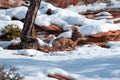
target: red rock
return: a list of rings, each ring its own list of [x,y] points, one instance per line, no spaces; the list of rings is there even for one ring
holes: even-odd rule
[[[58,33],[63,31],[63,30],[60,26],[56,25],[52,25],[51,23],[51,25],[44,27],[39,27],[42,28],[44,31],[49,32],[58,32]]]
[[[89,36],[87,36],[83,38],[79,38],[76,43],[78,44],[76,45],[82,46],[80,45],[89,44],[96,44],[100,46],[103,46],[107,43],[105,42],[112,41],[119,41],[120,39],[120,31],[118,30],[119,31],[115,31],[103,32]]]
[[[120,18],[119,12],[120,14],[120,9],[117,11],[118,10],[114,11],[109,11],[109,14],[110,12],[113,16],[115,18]],[[114,21],[114,23],[120,23],[120,19],[115,19]],[[115,10],[115,9],[114,8],[114,10]]]
[[[114,20],[114,22],[115,24],[120,23],[120,20]]]
[[[83,4],[87,5],[90,4],[101,2],[104,0],[80,0],[80,2],[83,1]]]
[[[74,78],[67,76],[59,74],[48,74],[48,77],[55,78],[59,80],[76,80]]]
[[[91,4],[96,2],[100,2],[104,0],[43,0],[49,3],[51,3],[55,6],[63,8],[65,8],[71,5],[84,5]]]
[[[78,0],[44,0],[47,2],[51,3],[56,6],[59,7],[60,7],[64,8],[70,5],[75,5],[80,1]]]
[[[15,7],[20,6],[23,4],[25,4],[26,0],[0,0],[0,7],[5,8],[11,8]]]

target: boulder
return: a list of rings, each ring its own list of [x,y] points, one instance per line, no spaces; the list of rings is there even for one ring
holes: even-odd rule
[[[52,33],[56,32],[59,33],[63,31],[62,27],[61,27],[57,25],[52,24],[48,26],[37,26],[39,27],[43,30],[47,32],[52,32]]]
[[[103,32],[102,32],[92,35],[84,37],[85,38],[79,38],[77,41],[77,45],[80,46],[86,44],[96,44],[100,46],[105,46],[105,44],[109,41],[119,41],[120,39],[120,30],[115,31]]]
[[[63,8],[65,8],[70,5],[75,5],[80,1],[78,0],[43,0],[49,3],[51,3],[55,6]]]
[[[71,5],[85,5],[92,4],[98,2],[102,2],[104,0],[43,0],[49,3],[51,3],[55,6],[63,8],[65,8]]]
[[[27,0],[0,0],[0,7],[3,8],[11,8],[15,7],[20,6],[23,4],[25,4]]]
[[[87,5],[90,4],[96,3],[103,2],[103,0],[80,0],[78,1],[81,2],[83,1],[83,4]]]
[[[75,79],[69,76],[67,76],[59,74],[48,74],[48,77],[53,78],[55,78],[59,80],[75,80]]]

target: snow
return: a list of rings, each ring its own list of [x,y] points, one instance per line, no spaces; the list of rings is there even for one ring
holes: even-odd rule
[[[97,21],[93,20],[95,21],[87,19],[83,16],[75,12],[70,9],[69,8],[69,7],[65,9],[63,9],[55,7],[52,5],[48,3],[42,2],[40,8],[40,10],[38,12],[37,17],[35,21],[35,24],[41,27],[46,27],[50,25],[51,24],[56,24],[60,26],[62,26],[63,30],[68,30],[69,28],[70,27],[76,25],[85,25],[89,24],[89,22],[91,25],[95,25],[94,24],[95,23],[100,21],[95,20]],[[20,20],[25,18],[26,10],[27,12],[27,7],[21,6],[23,7],[20,7],[8,9],[6,11],[4,10],[0,10],[0,12],[3,16],[4,15],[8,16],[12,18],[12,17],[16,17],[16,18],[20,19]],[[98,17],[95,19],[100,19],[113,18],[110,14],[106,12],[103,12],[96,15],[101,15],[101,14],[105,15],[109,15],[110,16],[106,16]],[[87,9],[89,10],[93,8],[101,9],[99,8],[102,8],[100,6],[103,4],[95,4],[93,5],[87,5],[88,7]],[[52,13],[54,14],[50,15],[45,14],[48,9],[50,9],[54,12]],[[100,26],[105,26],[103,25],[107,23],[105,23],[101,24],[98,25]],[[93,24],[90,23],[91,21]],[[97,6],[98,6],[100,7],[98,8]],[[81,6],[84,7],[86,6]],[[83,10],[82,8],[81,10]]]
[[[43,26],[49,26],[51,24],[56,24],[62,26],[63,26],[64,31],[65,30],[68,30],[69,27],[76,24],[81,24],[82,23],[82,19],[84,19],[83,16],[80,15],[71,11],[67,10],[60,9],[56,9],[54,14],[50,15],[51,16],[44,14],[38,15],[35,22],[36,26],[37,25],[45,27]],[[77,21],[74,21],[75,18]]]
[[[83,5],[84,6],[70,6],[65,9],[70,10],[75,12],[78,13],[86,12],[87,10],[87,6]]]
[[[88,21],[91,23],[88,24],[87,22],[87,25],[82,25],[84,26],[80,27],[80,31],[82,34],[82,35],[86,36],[87,35],[96,34],[100,32],[106,32],[116,30],[120,30],[120,25],[117,24],[107,23],[106,24],[106,20],[102,20],[96,21],[92,20],[94,21]]]
[[[12,40],[11,39],[10,43],[20,43],[21,41],[21,39],[19,38],[17,38]]]
[[[115,41],[117,42],[111,41],[109,41],[106,45],[111,47],[112,48],[116,47],[120,47],[120,41]]]
[[[38,38],[37,39],[40,46],[45,47],[45,46],[49,47],[49,45],[42,40]]]
[[[105,3],[102,3],[98,4],[92,4],[85,6],[87,5],[77,6],[70,6],[65,9],[73,11],[77,13],[81,13],[89,11],[94,11],[104,9],[107,7]]]
[[[45,27],[43,26],[49,26],[50,24],[49,20],[50,22],[49,16],[45,15],[40,15],[39,17],[38,15],[35,21],[35,24],[41,26]]]
[[[72,37],[72,32],[74,31],[70,30],[65,32],[64,32],[58,35],[57,38],[61,37],[70,38]]]
[[[106,19],[112,19],[114,17],[112,16],[101,16],[99,17],[93,18],[97,20]]]
[[[25,15],[27,11],[27,7],[22,6],[22,7],[13,8],[9,9],[6,10],[5,14],[11,17],[12,19],[12,17],[16,17],[16,18],[20,19],[20,20],[25,18]]]
[[[57,68],[53,68],[53,70],[51,67],[51,69],[47,71],[47,73],[52,74],[58,74],[67,75],[69,74],[65,71],[61,69]]]
[[[105,16],[111,16],[112,14],[108,12],[101,12],[95,15],[98,16],[102,16],[100,15]]]
[[[100,3],[98,4],[92,4],[94,5],[91,4],[87,6],[89,11],[94,11],[104,9],[106,8],[106,4],[104,3]]]
[[[106,3],[99,3],[95,4],[97,3],[87,5],[75,6],[70,6],[65,9],[70,10],[77,13],[83,13],[84,12],[91,11],[104,10],[106,8],[120,8],[120,4],[119,6],[120,2],[120,1],[115,0],[111,0],[113,5],[109,6],[108,7]]]
[[[0,14],[0,20],[2,20],[11,21],[11,17],[9,16],[3,15],[5,14]]]
[[[119,54],[120,49],[118,48],[112,48],[108,49],[102,48],[98,46],[94,45],[86,45],[73,51],[65,52],[56,52],[47,54],[39,51],[33,50],[5,50],[1,48],[0,51],[0,64],[7,64],[7,66],[11,66],[10,65],[17,67],[19,71],[21,74],[26,76],[26,78],[25,80],[29,79],[32,80],[36,79],[37,80],[41,80],[45,79],[46,80],[50,80],[47,76],[49,74],[60,74],[74,77],[75,79],[76,80],[84,79],[85,80],[107,80],[109,79],[114,80],[118,80],[120,79],[119,72],[119,68],[120,52]],[[20,55],[22,52],[25,56]],[[32,55],[35,57],[28,57]],[[52,80],[55,80],[53,79],[51,77],[51,79]]]
[[[57,8],[53,6],[53,5],[42,1],[41,3],[40,10],[41,13],[44,14],[46,13],[48,9],[54,10],[58,9]]]
[[[120,44],[119,40],[118,42],[109,41],[106,45],[111,47],[109,48],[103,48],[94,44],[91,45],[89,44],[84,45],[72,51],[61,51],[45,53],[37,50],[29,49],[13,50],[3,49],[12,43],[17,43],[21,42],[20,38],[18,38],[11,41],[0,41],[0,65],[1,65],[5,64],[7,67],[12,66],[17,68],[19,73],[25,76],[25,80],[58,80],[56,79],[47,77],[48,74],[59,74],[73,77],[76,80],[120,80],[120,62],[119,64],[120,58]],[[114,24],[105,18],[106,19],[102,18],[102,20],[98,20],[88,19],[78,13],[82,12],[97,10],[106,8],[106,4],[104,3],[90,5],[84,6],[86,5],[80,6],[69,6],[68,8],[64,9],[58,8],[48,3],[42,2],[40,8],[39,13],[38,11],[37,17],[35,21],[35,24],[40,26],[42,27],[46,27],[50,25],[51,24],[56,24],[61,26],[66,32],[62,33],[58,36],[53,38],[49,44],[46,43],[40,39],[38,39],[39,44],[42,46],[50,46],[51,48],[53,40],[59,37],[63,36],[69,38],[71,37],[72,32],[71,27],[75,25],[81,25],[79,26],[78,26],[81,33],[83,37],[88,35],[95,34],[101,32],[107,32],[113,30],[120,30],[120,23],[118,24]],[[3,10],[0,10],[0,31],[6,26],[10,24],[14,24],[18,25],[22,30],[24,24],[20,21],[16,20],[10,20],[14,17],[15,17],[21,20],[25,18],[26,10],[27,12],[27,7],[20,7]],[[97,16],[102,15],[107,16],[107,17],[112,15],[107,12],[104,12],[97,14]],[[50,15],[45,14],[48,9],[52,9],[53,13],[54,14]],[[112,1],[116,4],[113,7],[117,7],[116,5],[120,4],[115,0]]]
[[[4,48],[11,44],[9,41],[0,41],[0,47]]]
[[[110,7],[113,8],[120,8],[120,4],[119,6],[120,3],[119,0],[118,1],[116,0],[111,0],[113,4],[114,5]]]

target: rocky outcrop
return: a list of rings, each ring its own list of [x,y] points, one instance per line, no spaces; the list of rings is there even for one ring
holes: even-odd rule
[[[54,4],[53,5],[58,7],[65,8],[71,5],[86,5],[98,2],[102,2],[105,0],[42,0],[47,2],[50,3]],[[30,0],[0,0],[0,7],[4,8],[8,8],[15,7],[19,6],[28,2]]]
[[[92,35],[84,37],[85,38],[79,38],[77,44],[78,45],[80,46],[86,44],[96,44],[100,46],[103,46],[104,47],[107,42],[110,41],[116,41],[120,40],[120,31],[119,30],[117,31],[113,31],[105,32],[101,32],[97,34]]]
[[[86,5],[96,3],[103,2],[105,0],[79,0],[79,4],[81,2]]]
[[[55,6],[64,8],[70,5],[75,5],[80,1],[78,0],[44,0],[44,1],[51,3]]]
[[[61,27],[57,25],[52,24],[48,26],[39,26],[35,25],[35,29],[38,31],[43,30],[43,31],[51,33],[51,32],[54,33],[54,32],[61,33],[63,31],[62,27]]]
[[[27,0],[0,0],[0,7],[3,8],[11,8],[15,7],[20,6],[23,4],[25,4]]]
[[[49,3],[51,3],[55,6],[63,8],[65,8],[71,5],[86,5],[94,3],[104,1],[102,0],[43,0]]]
[[[55,78],[59,80],[76,80],[74,78],[67,76],[59,74],[48,74],[48,77]]]
[[[116,9],[110,8],[112,9],[107,8],[109,9],[100,10],[89,12],[85,12],[81,14],[84,15],[86,18],[98,20],[107,19],[108,21],[108,23],[116,23],[114,24],[120,23],[120,14],[119,16],[120,9]]]

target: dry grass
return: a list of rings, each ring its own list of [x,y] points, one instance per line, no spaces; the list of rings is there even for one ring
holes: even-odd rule
[[[18,70],[14,67],[10,67],[10,69],[8,70],[5,69],[5,65],[0,65],[0,80],[23,80],[24,77],[22,76],[18,73],[15,72]]]

